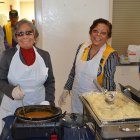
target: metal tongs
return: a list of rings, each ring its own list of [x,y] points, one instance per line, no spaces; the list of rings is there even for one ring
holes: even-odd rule
[[[112,104],[115,98],[114,99],[115,95],[113,92],[109,92],[101,87],[97,81],[98,80],[94,79],[93,82],[97,88],[98,88],[99,92],[103,93],[105,96],[105,101],[110,104]]]

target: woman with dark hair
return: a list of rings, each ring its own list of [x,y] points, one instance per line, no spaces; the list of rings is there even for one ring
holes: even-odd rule
[[[108,20],[100,18],[100,19],[95,20],[91,26],[89,32],[90,37],[90,41],[88,42],[82,43],[78,48],[74,62],[70,73],[67,81],[64,87],[64,90],[58,102],[60,106],[64,104],[65,104],[66,98],[67,96],[70,92],[72,89],[72,112],[78,113],[82,113],[83,109],[82,104],[79,98],[79,95],[85,92],[98,91],[96,84],[92,81],[97,81],[100,86],[107,90],[111,91],[115,90],[116,86],[114,80],[114,75],[116,68],[117,63],[118,65],[118,61],[117,52],[106,42],[111,38],[112,30],[112,25]]]
[[[17,108],[22,106],[22,100],[24,103],[24,105],[38,105],[45,101],[48,104],[54,105],[54,101],[55,99],[54,95],[55,89],[55,80],[53,74],[52,66],[50,56],[48,52],[40,49],[34,46],[36,40],[39,34],[35,26],[29,21],[25,19],[23,19],[16,23],[16,24],[14,28],[14,37],[18,43],[16,46],[3,52],[2,56],[0,60],[0,92],[4,94],[1,104],[0,109],[0,131],[1,131],[3,124],[2,118],[3,118],[9,115],[13,115],[15,111]]]

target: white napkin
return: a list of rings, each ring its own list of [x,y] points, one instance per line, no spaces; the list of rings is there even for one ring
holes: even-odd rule
[[[47,101],[43,101],[39,104],[42,105],[49,105],[51,104]]]

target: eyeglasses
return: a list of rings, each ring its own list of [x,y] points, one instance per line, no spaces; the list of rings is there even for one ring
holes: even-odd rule
[[[107,34],[107,32],[105,32],[94,29],[93,31],[92,29],[93,34],[97,35],[100,34],[102,36],[106,36]]]
[[[19,37],[21,37],[25,35],[30,36],[28,35],[33,35],[33,31],[28,31],[22,32],[23,31],[19,32],[16,32],[15,35]]]

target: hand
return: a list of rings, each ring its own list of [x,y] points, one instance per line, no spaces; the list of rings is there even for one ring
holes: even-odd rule
[[[71,94],[70,93],[70,92],[71,91],[67,90],[64,89],[59,99],[58,104],[60,106],[61,108],[61,106],[66,104],[66,99],[67,95]]]
[[[13,89],[12,93],[12,97],[16,100],[22,100],[23,99],[25,94],[24,95],[24,91],[19,87],[21,86],[17,86]]]

